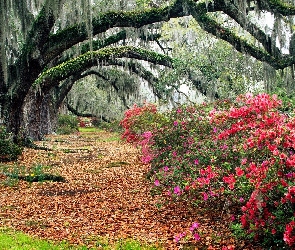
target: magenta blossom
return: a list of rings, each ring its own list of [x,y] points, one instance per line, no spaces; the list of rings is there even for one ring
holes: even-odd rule
[[[181,233],[177,235],[174,236],[174,240],[177,242],[184,237],[185,237],[186,233],[184,232],[182,233]]]
[[[181,194],[181,190],[179,186],[176,186],[174,189],[174,194],[179,195]]]
[[[190,229],[188,230],[193,231],[200,226],[199,225],[197,222],[194,222],[190,228]]]
[[[198,241],[199,239],[200,241],[200,237],[198,233],[196,233],[192,236],[194,236],[194,239]]]

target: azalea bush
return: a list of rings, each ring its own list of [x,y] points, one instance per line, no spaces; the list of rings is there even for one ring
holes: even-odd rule
[[[149,176],[154,183],[155,189],[170,200],[185,199],[194,204],[206,203],[207,207],[224,209],[225,204],[229,204],[229,209],[234,207],[235,219],[232,228],[245,232],[241,236],[260,241],[266,246],[286,246],[293,247],[295,243],[295,221],[294,217],[295,203],[294,167],[295,163],[295,120],[280,112],[281,102],[275,95],[260,94],[255,96],[248,94],[239,97],[233,102],[223,101],[195,106],[182,106],[164,114],[165,118],[161,125],[149,127],[147,131],[142,128],[137,143],[144,146],[143,159],[151,165]],[[137,120],[131,116],[127,119],[132,121]],[[135,131],[130,123],[129,131]]]

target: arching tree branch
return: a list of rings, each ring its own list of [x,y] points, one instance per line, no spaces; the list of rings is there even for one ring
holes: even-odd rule
[[[141,27],[145,25],[163,21],[168,21],[170,18],[182,16],[184,15],[182,3],[188,0],[177,0],[172,6],[168,6],[159,8],[152,8],[148,10],[141,11],[137,11],[111,12],[103,13],[94,18],[92,23],[93,31],[93,35],[99,34],[104,32],[113,27],[132,27],[137,28]],[[49,39],[48,43],[44,44],[44,49],[46,55],[44,59],[47,63],[48,62],[61,53],[66,49],[70,48],[74,45],[87,39],[88,35],[87,33],[86,24],[82,23],[83,24],[77,24],[60,31],[56,34],[52,34]]]
[[[120,31],[115,34],[111,35],[104,39],[96,40],[92,41],[92,49],[93,51],[98,50],[100,49],[116,43],[122,40],[126,39],[126,32],[127,31],[124,30]],[[60,55],[56,58],[50,63],[50,67],[52,67],[62,63],[66,61],[71,59],[76,56],[78,56],[73,53],[68,53],[66,56]],[[81,48],[80,54],[83,54],[89,51],[90,51],[90,42],[83,44]]]
[[[35,86],[39,85],[43,90],[49,89],[57,85],[61,81],[74,74],[79,73],[81,74],[84,70],[89,68],[105,61],[111,60],[115,58],[125,57],[148,61],[149,62],[166,66],[171,67],[173,63],[173,59],[168,56],[145,50],[129,46],[120,46],[122,47],[106,48],[92,52],[88,52],[78,57],[61,64],[46,71],[36,80],[34,84]]]
[[[201,27],[206,31],[221,39],[226,41],[230,43],[236,50],[241,52],[246,53],[261,61],[267,62],[270,65],[276,69],[282,69],[287,67],[295,63],[295,57],[287,55],[283,55],[276,49],[271,50],[271,49],[264,50],[258,47],[253,44],[250,44],[245,40],[227,28],[222,27],[221,25],[214,20],[208,16],[207,11],[208,10],[204,2],[198,5],[198,6],[192,14],[194,18],[198,21]],[[265,36],[264,38],[260,38],[261,42],[263,39],[268,40]],[[266,41],[265,46],[267,47]]]

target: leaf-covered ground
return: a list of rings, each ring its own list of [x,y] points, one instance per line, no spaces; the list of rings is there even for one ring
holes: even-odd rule
[[[161,204],[160,197],[152,196],[150,192],[152,185],[144,176],[149,166],[141,164],[139,151],[130,145],[115,139],[114,134],[106,132],[94,132],[74,135],[58,136],[51,136],[38,144],[52,149],[52,151],[26,149],[17,164],[30,168],[35,165],[50,166],[46,170],[53,174],[62,176],[67,180],[63,182],[36,182],[30,183],[21,180],[16,184],[5,176],[0,174],[0,226],[12,227],[40,237],[55,240],[67,240],[74,244],[85,244],[90,247],[95,245],[99,237],[106,237],[111,241],[123,238],[134,238],[161,246],[165,249],[222,249],[222,246],[227,246],[231,249],[258,249],[244,243],[235,241],[226,227],[226,221],[230,220],[230,215],[223,211],[217,212],[198,208],[190,209],[182,202],[171,204]],[[193,245],[191,241],[178,243],[173,240],[173,236],[182,232],[184,228],[188,229],[194,221],[200,223],[199,233],[202,239]]]

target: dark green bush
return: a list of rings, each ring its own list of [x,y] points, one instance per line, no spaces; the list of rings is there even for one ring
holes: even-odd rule
[[[115,120],[113,121],[107,122],[103,121],[101,122],[93,123],[95,127],[112,132],[116,132],[120,133],[122,132],[122,128],[119,123],[120,123],[119,121]]]
[[[22,153],[22,147],[18,145],[13,142],[13,139],[11,134],[7,132],[6,128],[4,126],[0,126],[0,162],[10,161],[17,160],[18,156]]]
[[[78,124],[79,122],[76,116],[68,115],[59,115],[58,119],[58,123],[57,132],[59,134],[70,134],[78,131]]]

